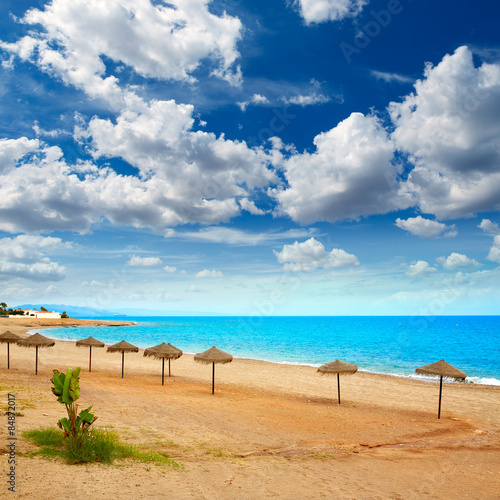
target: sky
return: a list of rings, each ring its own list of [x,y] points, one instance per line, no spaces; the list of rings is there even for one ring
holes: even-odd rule
[[[65,304],[124,312],[150,311],[155,314],[286,315],[395,315],[500,314],[500,3],[489,0],[267,0],[146,0],[4,0],[0,5],[0,296],[10,306],[28,303]]]

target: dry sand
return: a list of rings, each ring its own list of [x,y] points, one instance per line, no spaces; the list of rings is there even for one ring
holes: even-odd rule
[[[161,386],[161,361],[143,357],[143,352],[125,354],[125,377],[121,379],[121,355],[101,349],[92,350],[92,372],[88,373],[88,349],[76,347],[74,342],[57,342],[54,348],[40,350],[38,373],[35,377],[35,350],[10,345],[10,371],[6,367],[6,344],[0,344],[0,403],[3,413],[7,409],[8,393],[15,394],[18,415],[16,419],[16,494],[7,491],[8,451],[7,416],[1,417],[0,446],[3,452],[0,498],[78,499],[83,498],[259,499],[270,498],[301,499],[500,499],[500,387],[465,384],[444,384],[441,420],[437,419],[438,384],[395,377],[361,373],[341,378],[342,405],[336,404],[336,377],[319,376],[314,368],[236,359],[230,364],[216,366],[216,395],[211,395],[211,366],[196,364],[190,354],[172,362],[172,376]],[[35,447],[22,438],[22,430],[54,425],[66,412],[50,392],[52,369],[60,370],[81,365],[81,407],[92,405],[98,419],[94,426],[116,430],[123,441],[167,453],[184,466],[183,470],[136,462],[126,462],[113,466],[71,466],[25,455]],[[16,320],[1,321],[0,333],[6,330],[20,333],[34,327],[53,326],[57,321]],[[65,325],[90,323],[83,320],[66,320]]]

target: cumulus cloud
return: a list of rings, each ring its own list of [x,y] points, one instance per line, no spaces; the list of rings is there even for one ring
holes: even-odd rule
[[[440,219],[455,218],[472,215],[479,211],[495,210],[500,207],[500,149],[497,144],[500,133],[500,65],[483,63],[480,67],[475,67],[471,51],[466,47],[460,47],[451,55],[446,55],[437,66],[427,65],[423,79],[415,83],[415,91],[399,103],[391,103],[388,108],[396,129],[392,136],[399,150],[406,153],[415,167],[410,173],[405,188],[415,196],[422,212],[433,214]]]
[[[166,266],[163,268],[165,272],[172,274],[176,272],[177,271],[177,267],[173,266]]]
[[[434,220],[426,219],[418,215],[417,217],[404,220],[399,218],[396,219],[395,225],[400,228],[414,235],[426,238],[433,238],[441,236],[448,237],[453,237],[457,235],[455,225],[449,226]]]
[[[326,251],[324,245],[320,242],[313,238],[311,238],[301,243],[297,241],[290,245],[284,245],[282,250],[278,252],[274,250],[273,251],[279,263],[284,264],[283,269],[286,271],[310,271],[318,268],[329,269],[343,267],[352,267],[359,266],[359,262],[356,256],[348,253],[341,249],[334,249],[329,252]]]
[[[137,168],[145,179],[155,178],[151,185],[155,192],[156,203],[170,213],[171,225],[186,222],[214,223],[228,220],[240,212],[234,197],[246,196],[250,190],[267,186],[276,181],[276,175],[268,167],[273,158],[262,150],[249,148],[245,142],[231,141],[207,132],[193,130],[192,106],[177,104],[173,101],[154,101],[150,103],[136,100],[133,111],[128,109],[119,115],[115,123],[95,117],[90,122],[87,131],[82,131],[82,135],[91,138],[93,157],[120,157]]]
[[[461,267],[478,267],[481,265],[474,259],[469,259],[466,255],[454,252],[447,257],[440,257],[435,260],[440,263],[445,270],[453,271]]]
[[[486,219],[482,219],[481,223],[477,226],[480,228],[484,231],[488,233],[496,235],[500,234],[500,228],[498,224],[491,221],[492,220]]]
[[[494,240],[492,247],[491,247],[488,255],[486,258],[489,260],[497,263],[500,264],[500,235],[495,235]]]
[[[116,87],[117,79],[113,76],[106,77],[106,68],[102,55],[119,64],[124,64],[143,77],[178,80],[191,82],[195,80],[192,74],[203,60],[211,60],[215,63],[212,69],[212,74],[239,85],[242,73],[235,63],[239,56],[236,46],[241,34],[242,25],[239,19],[225,14],[218,16],[210,12],[208,0],[192,0],[188,2],[177,0],[159,4],[144,0],[139,1],[133,0],[75,0],[69,3],[63,0],[54,0],[43,9],[30,9],[20,22],[41,28],[35,29],[16,43],[1,43],[2,48],[25,60],[31,60],[50,74],[56,74],[68,84],[84,89],[91,95],[104,97],[108,100],[119,98]]]
[[[251,102],[257,105],[265,105],[269,104],[269,99],[265,96],[257,93],[252,96]]]
[[[368,0],[295,0],[294,4],[298,9],[301,16],[307,24],[318,23],[330,21],[337,21],[347,17],[353,17],[357,15],[368,2]]]
[[[223,277],[223,273],[214,269],[213,270],[203,269],[205,270],[199,272],[194,276],[197,278],[219,278]]]
[[[253,201],[252,201],[247,198],[243,198],[238,201],[241,208],[246,211],[252,214],[253,215],[264,215],[266,212],[263,210],[258,208]]]
[[[266,154],[257,150],[250,150],[245,144],[216,139],[213,134],[198,133],[179,142],[171,148],[165,141],[168,131],[168,116],[161,116],[163,129],[152,132],[155,126],[153,117],[144,118],[136,114],[135,120],[116,125],[105,122],[92,122],[95,131],[94,156],[121,156],[142,170],[143,176],[120,175],[107,166],[98,168],[91,162],[78,162],[72,165],[67,164],[59,147],[49,147],[39,141],[28,141],[24,138],[13,141],[0,143],[0,151],[4,145],[3,168],[0,172],[0,230],[11,232],[34,232],[60,230],[87,232],[95,222],[104,217],[113,223],[152,228],[160,232],[179,224],[194,222],[209,224],[228,220],[241,212],[235,198],[246,195],[249,190],[266,185],[276,177],[267,167]],[[33,185],[36,185],[37,196],[33,196]],[[182,146],[186,147],[186,153],[181,152]],[[156,111],[160,117],[162,107]]]
[[[419,260],[413,264],[409,265],[405,275],[409,277],[417,277],[426,276],[437,272],[436,268],[430,266],[428,262]]]
[[[27,154],[39,150],[39,140],[30,140],[25,137],[18,139],[0,139],[0,174],[11,170],[14,165],[16,165],[19,160]]]
[[[344,219],[357,219],[363,216],[385,213],[410,206],[413,200],[410,194],[401,192],[396,178],[401,172],[401,166],[394,161],[394,147],[385,130],[376,117],[354,113],[330,131],[317,135],[314,140],[316,151],[312,153],[295,154],[284,162],[284,173],[288,186],[271,190],[271,195],[276,197],[279,203],[279,212],[288,215],[293,219],[302,223],[309,223],[321,220],[332,222]]]
[[[145,267],[150,267],[154,266],[161,265],[162,263],[161,259],[157,257],[143,257],[132,255],[127,263],[128,266]]]
[[[27,36],[14,43],[0,43],[3,49],[25,61],[30,61],[67,84],[83,90],[91,97],[101,97],[118,115],[112,120],[95,117],[87,124],[82,122],[75,130],[75,139],[87,143],[94,158],[121,158],[140,171],[138,176],[120,176],[108,168],[98,168],[88,162],[84,165],[67,165],[57,147],[50,153],[43,143],[24,138],[0,143],[0,174],[10,170],[9,177],[1,179],[0,212],[4,210],[0,229],[13,232],[64,230],[87,231],[94,222],[104,217],[114,223],[164,230],[169,226],[192,222],[209,224],[227,221],[241,212],[235,197],[247,196],[251,190],[265,187],[276,181],[276,176],[267,166],[274,160],[262,150],[249,148],[245,142],[232,141],[194,129],[193,107],[169,101],[146,101],[134,93],[134,87],[121,88],[118,77],[125,66],[139,75],[152,78],[194,81],[192,74],[207,57],[216,64],[211,72],[236,84],[238,71],[234,64],[238,56],[236,44],[240,36],[241,21],[226,14],[211,14],[207,0],[179,1],[154,5],[150,1],[111,0],[105,4],[96,0],[68,2],[55,0],[42,10],[30,9],[21,22],[37,26]],[[32,181],[41,195],[30,204],[29,188]],[[109,72],[107,61],[113,61],[118,68]]]
[[[59,281],[65,278],[65,267],[61,266],[57,263],[50,260],[45,253],[64,248],[68,248],[72,245],[63,242],[60,238],[23,235],[12,238],[4,238],[0,239],[0,276],[11,276],[28,279],[36,281]]]

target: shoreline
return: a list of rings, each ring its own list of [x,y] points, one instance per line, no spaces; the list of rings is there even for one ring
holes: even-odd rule
[[[36,319],[40,324],[34,325],[29,329],[21,325],[21,334],[29,334],[32,330],[50,328],[57,328],[95,326],[107,326],[111,327],[122,326],[133,326],[138,323],[135,321],[88,319],[68,318],[66,319],[47,319],[49,320]],[[413,373],[399,373],[371,370],[364,368],[358,368],[358,372],[377,375],[383,375],[411,380],[416,380],[431,383],[439,383],[439,378],[426,376]],[[445,383],[460,384],[464,383],[467,384],[496,387],[500,385],[500,379],[494,377],[468,376],[465,382],[459,382],[452,379],[444,379]],[[318,368],[321,364],[305,363],[257,358],[248,356],[240,357],[234,356],[234,359],[249,360],[294,366],[305,366],[314,368]],[[11,318],[0,320],[0,327],[2,326],[2,322],[11,320],[15,322],[23,321],[24,323],[36,320],[33,318]],[[65,339],[57,337],[48,337],[54,340],[72,342],[78,339]],[[197,352],[185,352],[185,354],[193,355]],[[139,348],[144,351],[144,346]],[[58,322],[65,322],[59,325]]]
[[[32,330],[52,328],[107,326],[111,327],[126,326],[133,326],[138,323],[134,321],[71,318],[61,319],[14,318],[13,318],[0,319],[0,328],[5,325],[4,331],[9,330],[22,336],[29,335]],[[408,380],[415,380],[433,384],[439,383],[439,378],[428,377],[417,374],[394,373],[374,371],[363,368],[359,368],[357,372],[362,373],[392,377]],[[444,379],[445,383],[498,387],[500,386],[500,380],[494,377],[483,377],[473,376],[467,378],[465,382],[459,382],[452,379]],[[291,366],[298,366],[316,368],[320,366],[320,364],[294,362],[248,357],[235,357],[233,359],[254,361],[273,364]],[[77,339],[66,339],[48,336],[48,338],[61,342],[76,342]],[[195,352],[185,352],[186,355],[194,356]],[[146,348],[140,347],[141,352]],[[30,324],[34,322],[38,324]],[[111,345],[106,343],[106,346]]]

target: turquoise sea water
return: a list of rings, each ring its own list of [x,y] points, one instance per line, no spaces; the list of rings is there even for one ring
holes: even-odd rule
[[[247,358],[277,362],[319,366],[336,358],[357,364],[360,370],[415,377],[415,368],[443,359],[468,374],[468,381],[485,384],[500,385],[500,316],[476,316],[358,317],[127,317],[122,320],[135,321],[137,325],[118,327],[74,327],[44,330],[44,335],[59,339],[76,340],[92,336],[108,344],[112,344],[124,340],[143,348],[169,342],[187,353],[195,353],[203,351],[214,345],[238,358]]]

